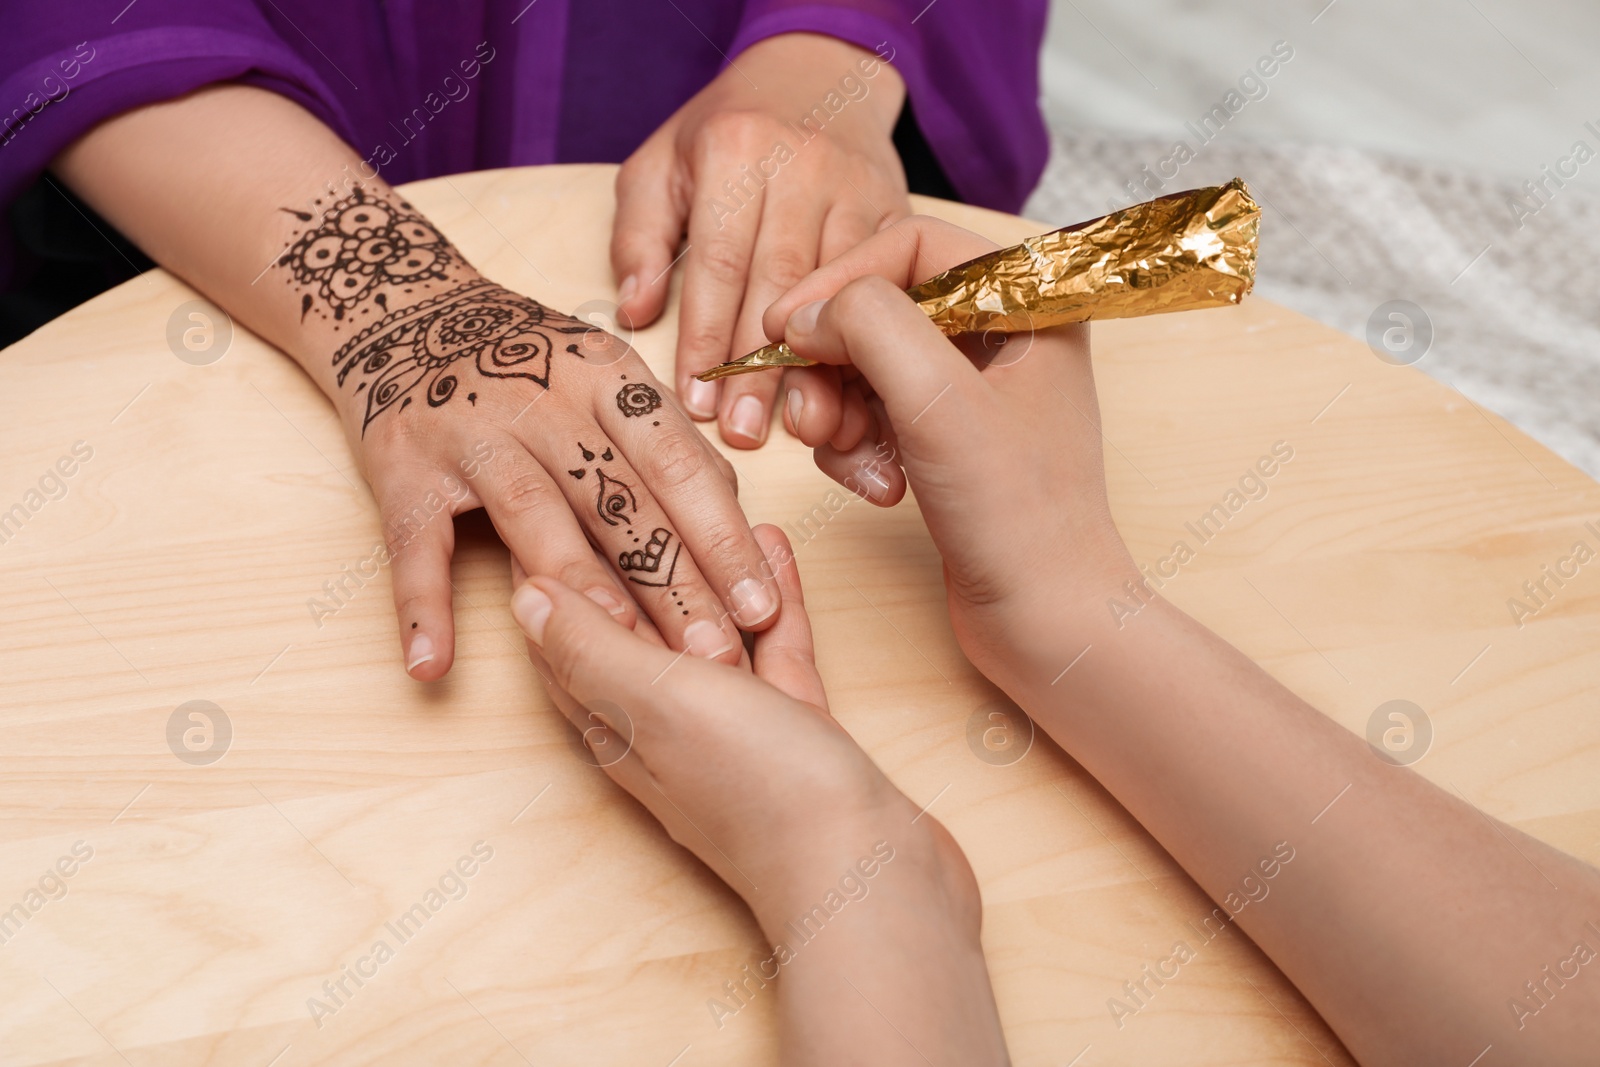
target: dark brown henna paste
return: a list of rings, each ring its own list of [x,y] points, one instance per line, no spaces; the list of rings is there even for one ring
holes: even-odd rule
[[[643,549],[620,553],[618,566],[621,570],[629,573],[628,580],[644,586],[665,587],[671,586],[676,565],[682,546],[666,528],[656,528]]]
[[[615,397],[619,409],[625,417],[644,416],[656,410],[661,404],[660,394],[648,385],[641,383],[630,383],[622,388]]]
[[[349,312],[370,300],[383,310],[389,293],[399,288],[446,280],[466,267],[462,256],[422,215],[405,202],[375,195],[357,184],[347,196],[328,205],[314,225],[304,231],[276,263],[289,271],[293,283],[302,287],[301,318],[316,306],[336,320],[343,320]],[[304,212],[292,213],[310,223],[315,217]]]
[[[333,358],[340,387],[354,372],[361,380],[355,390],[367,389],[367,405],[362,432],[383,412],[408,405],[420,384],[431,408],[449,402],[458,385],[457,362],[470,360],[485,378],[526,378],[549,390],[554,334],[583,333],[590,328],[493,283],[477,281],[390,314],[352,338]]]

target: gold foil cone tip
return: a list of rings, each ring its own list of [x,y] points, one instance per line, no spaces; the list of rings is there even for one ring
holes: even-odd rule
[[[718,365],[695,376],[699,381],[711,381],[730,376],[773,368],[812,366],[815,361],[798,356],[782,341],[754,351],[739,359]]]

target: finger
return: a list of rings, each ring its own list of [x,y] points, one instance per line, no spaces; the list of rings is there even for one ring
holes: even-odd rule
[[[858,380],[843,386],[841,393],[839,426],[827,443],[837,450],[846,451],[854,448],[869,432],[872,422],[862,390],[862,383]]]
[[[677,254],[684,230],[685,206],[674,194],[673,172],[677,161],[670,138],[650,138],[618,170],[615,187],[617,204],[610,250],[613,271],[618,281],[618,315],[627,327],[638,329],[657,319],[665,304],[670,283],[669,269]]]
[[[763,696],[784,706],[789,702],[742,673],[667,651],[614,624],[585,599],[548,578],[536,578],[513,593],[513,613],[529,638],[529,659],[554,678],[548,689],[554,702],[580,732],[604,772],[639,801],[661,823],[671,837],[696,853],[727,883],[748,879],[686,811],[723,802],[724,775],[708,772],[705,751],[737,729],[738,717]]]
[[[694,677],[715,677],[718,671],[651,642],[617,624],[585,598],[548,577],[534,576],[512,593],[512,615],[548,667],[555,687],[585,706],[605,702],[626,708],[637,725],[654,714],[654,708],[671,699],[679,685],[693,686]],[[656,685],[670,667],[675,672],[671,684]]]
[[[764,524],[755,527],[753,532],[769,563],[782,598],[782,608],[774,625],[756,637],[754,644],[754,670],[757,675],[791,697],[827,710],[827,696],[815,664],[815,648],[810,622],[805,608],[802,588],[792,549],[785,534],[773,525]]]
[[[819,263],[826,264],[869,238],[879,230],[879,222],[884,218],[863,197],[852,194],[850,198],[833,206],[824,222],[819,249]]]
[[[789,320],[786,336],[794,352],[825,363],[854,365],[885,404],[888,415],[906,442],[943,442],[941,452],[960,445],[974,403],[992,399],[979,371],[893,282],[870,274],[850,282],[819,307],[814,303],[802,306]]]
[[[739,491],[739,484],[736,470],[728,460],[702,437],[703,449],[710,460],[717,468],[733,495],[737,498]]]
[[[625,588],[619,591],[623,598],[631,603],[638,617],[636,622],[631,628],[633,633],[657,646],[666,647],[666,643],[653,623],[632,598]],[[512,591],[526,582],[531,577],[515,555],[511,553],[509,557]],[[607,566],[606,561],[597,554],[596,559],[603,566]],[[549,680],[548,671],[542,671],[542,676]],[[542,657],[539,663],[543,666]]]
[[[734,494],[738,496],[739,484],[737,472],[731,464],[704,435],[697,432],[696,439],[708,460],[715,465]],[[673,410],[681,417],[680,422],[687,420],[688,416],[674,393],[661,388],[660,384],[640,358],[632,361],[640,373],[638,379],[652,385],[659,393],[662,405]]]
[[[803,305],[830,297],[854,279],[874,275],[887,279],[903,290],[958,264],[995,250],[998,246],[976,234],[937,219],[914,215],[891,224],[831,261],[826,263],[773,303],[762,316],[765,335],[773,341],[786,337],[785,328],[792,314]]]
[[[454,646],[451,564],[454,542],[453,514],[450,508],[430,508],[425,501],[439,499],[437,493],[417,485],[374,478],[374,488],[385,533],[385,546],[390,568],[399,634],[406,672],[418,681],[434,681],[444,676],[453,664]]]
[[[814,450],[814,459],[818,468],[846,488],[872,503],[887,507],[898,503],[904,496],[907,486],[904,470],[894,458],[895,454],[875,433],[866,436],[852,449],[840,450],[826,444]]]
[[[740,354],[764,346],[761,317],[765,308],[814,269],[827,204],[810,188],[791,182],[775,182],[767,187],[743,298],[732,339],[731,353]],[[724,383],[719,410],[719,423],[723,439],[735,447],[754,448],[764,443],[771,425],[771,412],[782,377],[764,374],[735,376]]]
[[[717,719],[746,703],[729,685],[730,680],[753,684],[745,675],[668,650],[614,624],[592,604],[554,580],[540,576],[517,588],[512,594],[512,614],[528,639],[529,658],[545,677],[552,701],[575,727],[605,773],[635,797],[678,839],[685,826],[683,813],[664,801],[666,794],[650,767],[659,747],[680,748],[706,727],[705,718]],[[669,772],[682,760],[669,751],[665,756]]]
[[[617,444],[591,423],[554,431],[543,448],[564,440],[574,442],[568,451],[544,458],[549,469],[561,470],[560,487],[570,513],[577,517],[616,575],[672,647],[728,663],[739,663],[744,650],[735,625],[727,620],[729,612],[699,566],[692,546],[702,542],[688,539]],[[725,497],[731,497],[718,472],[694,448],[693,457],[703,465],[705,486]],[[616,414],[617,420],[638,418]],[[687,432],[698,433],[684,421]]]
[[[581,741],[593,755],[595,764],[632,794],[639,797],[650,776],[641,759],[631,759],[635,737],[633,718],[622,705],[591,697],[592,707],[583,704],[556,681],[554,669],[538,644],[532,639],[525,642],[528,659],[543,680],[552,702],[578,733]],[[525,633],[542,615],[544,608],[530,609],[529,601],[538,602],[545,594],[535,586],[527,585],[528,577],[513,557],[512,613]],[[649,643],[658,648],[664,647],[658,639]],[[642,627],[648,628],[648,622],[642,620]],[[533,592],[523,593],[525,587]]]
[[[556,577],[572,588],[580,590],[624,626],[633,626],[638,612],[626,598],[619,595],[618,584],[609,569],[598,562],[566,498],[551,477],[520,442],[509,441],[496,451],[494,460],[481,466],[472,482],[498,533],[529,573]]]
[[[827,441],[838,431],[842,410],[841,386],[839,368],[819,365],[811,367],[790,369],[785,375],[785,424],[789,432],[812,448]]]
[[[770,624],[779,609],[780,595],[743,512],[715,464],[706,457],[709,448],[697,428],[677,411],[660,404],[655,388],[635,375],[619,375],[614,403],[605,403],[609,388],[597,391],[600,425],[610,436],[672,526],[680,533],[700,573],[704,574],[724,607],[740,627],[753,630]]]
[[[676,368],[678,397],[691,416],[704,420],[718,414],[719,382],[700,382],[693,376],[731,357],[733,332],[743,297],[762,209],[763,190],[756,188],[733,210],[710,184],[713,175],[736,173],[739,156],[736,141],[730,141],[726,150],[720,147],[700,147],[693,169],[699,183],[688,219],[688,248],[683,261],[684,279],[680,312]]]

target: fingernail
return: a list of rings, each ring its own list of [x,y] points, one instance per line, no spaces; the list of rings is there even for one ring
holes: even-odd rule
[[[786,325],[786,335],[791,333],[804,335],[813,332],[816,328],[820,312],[826,301],[815,301],[810,303],[803,305],[792,313]]]
[[[704,382],[691,378],[688,383],[682,397],[683,404],[690,414],[702,418],[710,418],[715,415],[718,393],[718,387],[715,382]]]
[[[760,399],[752,394],[746,394],[736,401],[730,414],[730,426],[733,431],[751,440],[759,442],[764,439],[768,423],[767,413]]]
[[[798,433],[799,431],[801,415],[804,407],[804,398],[802,393],[798,388],[790,387],[786,399],[786,408],[791,429]]]
[[[719,625],[709,621],[701,620],[692,623],[685,629],[684,636],[687,651],[703,658],[714,658],[725,653],[733,648],[733,644]]]
[[[512,614],[521,629],[534,643],[542,645],[545,627],[553,606],[549,597],[535,587],[525,584],[519,588],[513,596],[511,603]]]
[[[604,609],[615,618],[621,616],[625,610],[624,604],[610,591],[599,586],[586,591],[586,596]]]
[[[639,287],[638,275],[628,275],[618,288],[618,304],[626,303],[637,294]]]
[[[408,648],[406,669],[409,674],[418,667],[434,659],[435,653],[434,645],[430,637],[425,633],[417,633],[412,638]]]
[[[755,578],[747,578],[735,584],[730,592],[730,599],[734,605],[733,615],[744,626],[752,626],[760,623],[770,616],[777,606],[776,602],[765,585]]]
[[[877,464],[869,461],[858,466],[855,472],[854,479],[859,487],[857,491],[873,499],[883,499],[889,494],[890,486],[882,474]]]

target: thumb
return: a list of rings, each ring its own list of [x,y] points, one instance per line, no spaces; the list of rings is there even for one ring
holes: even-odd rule
[[[884,277],[866,275],[848,283],[829,299],[801,306],[787,320],[783,337],[796,354],[827,364],[849,364],[856,367],[882,401],[890,422],[901,440],[913,446],[922,441],[958,442],[970,437],[972,410],[989,392],[978,370],[939,330],[905,293]]]
[[[678,202],[672,193],[675,155],[670,138],[651,137],[623,164],[616,178],[616,211],[610,251],[613,269],[618,282],[619,318],[630,328],[640,328],[655,320],[663,310],[670,281],[668,272],[677,255],[687,218],[687,205]]]
[[[511,611],[517,623],[548,664],[555,684],[583,705],[597,700],[632,709],[644,709],[667,694],[658,687],[652,690],[653,682],[684,656],[650,642],[617,623],[602,607],[551,577],[537,577],[518,586],[511,599]]]

